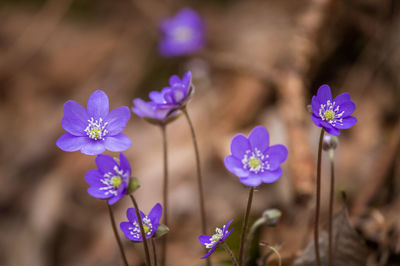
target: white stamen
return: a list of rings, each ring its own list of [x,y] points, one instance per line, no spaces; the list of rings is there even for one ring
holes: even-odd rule
[[[263,172],[270,169],[270,165],[267,160],[269,157],[269,155],[264,155],[259,149],[255,148],[254,151],[248,150],[246,152],[242,160],[243,168],[255,173]]]
[[[101,118],[98,119],[100,120],[95,120],[92,116],[89,121],[88,119],[88,125],[85,130],[84,130],[91,139],[97,140],[99,139],[104,140],[104,135],[105,137],[108,132],[109,131],[105,128],[108,124],[108,122],[103,123],[103,119]]]
[[[332,103],[329,99],[326,104],[322,104],[320,105],[319,114],[322,120],[327,122],[333,126],[339,125],[343,125],[343,119],[342,117],[344,113],[344,111],[343,111],[339,113],[339,110],[340,106],[335,104],[334,100]],[[333,116],[331,119],[326,118],[326,116],[325,116],[327,112],[328,112],[334,115]]]

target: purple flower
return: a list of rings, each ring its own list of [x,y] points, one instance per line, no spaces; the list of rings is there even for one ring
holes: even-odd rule
[[[109,101],[107,96],[102,90],[98,90],[91,94],[87,104],[87,111],[81,105],[74,101],[67,101],[64,105],[64,115],[61,122],[62,126],[67,132],[57,140],[57,146],[64,151],[71,152],[79,150],[83,153],[89,155],[97,155],[103,153],[106,149],[115,152],[120,152],[129,148],[132,144],[129,138],[121,132],[125,127],[130,117],[130,112],[128,107],[120,107],[109,112]]]
[[[114,159],[110,156],[106,155],[98,155],[96,158],[96,162],[98,169],[91,170],[86,173],[85,178],[86,182],[91,186],[88,190],[88,193],[92,196],[101,199],[109,199],[108,202],[111,205],[118,201],[120,199],[126,194],[129,181],[131,174],[131,168],[129,162],[122,152],[121,154],[120,152],[119,163]]]
[[[352,127],[357,121],[356,117],[351,116],[355,109],[355,105],[353,101],[351,101],[349,93],[345,93],[338,95],[333,101],[330,87],[327,85],[322,85],[318,90],[317,95],[312,97],[312,113],[311,117],[315,125],[319,127],[323,127],[329,134],[337,136],[340,135],[339,129],[347,129]]]
[[[189,8],[184,8],[177,13],[175,17],[169,18],[162,21],[160,28],[162,35],[162,39],[159,45],[159,51],[163,56],[168,57],[184,56],[195,52],[203,47],[205,43],[205,30],[204,23],[200,16],[193,10]]]
[[[221,228],[216,227],[216,232],[213,236],[203,235],[199,236],[199,242],[204,245],[207,249],[211,249],[201,258],[203,259],[209,257],[216,249],[219,245],[223,243],[233,230],[228,231],[228,229],[233,220],[230,220],[228,223]]]
[[[126,238],[132,241],[139,242],[143,241],[136,213],[134,208],[129,208],[127,211],[127,217],[129,221],[120,223],[120,227]],[[159,222],[162,215],[162,207],[160,203],[157,203],[151,210],[147,217],[141,210],[140,213],[146,238],[151,238],[157,230],[159,226]]]
[[[237,134],[232,140],[231,145],[231,154],[225,158],[225,167],[232,173],[239,177],[241,182],[246,185],[255,187],[263,183],[270,183],[274,182],[280,178],[282,174],[282,170],[280,164],[284,162],[288,155],[288,149],[283,145],[277,145],[269,146],[269,132],[262,126],[256,126],[251,132],[248,138],[241,134]]]
[[[174,111],[171,107],[167,106],[159,105],[151,101],[150,102],[146,102],[139,98],[133,100],[134,107],[132,107],[132,112],[138,116],[154,124],[166,124],[172,121],[177,117],[178,111],[176,110]]]

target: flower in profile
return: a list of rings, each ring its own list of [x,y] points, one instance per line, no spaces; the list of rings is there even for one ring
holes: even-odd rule
[[[204,47],[205,41],[205,28],[204,23],[200,16],[193,10],[189,8],[184,8],[177,13],[174,17],[165,19],[161,23],[160,28],[162,35],[162,39],[159,45],[159,52],[165,57],[172,57],[188,55]]]
[[[127,211],[128,222],[121,222],[120,227],[126,238],[132,241],[139,242],[143,241],[136,213],[134,208],[129,208]],[[150,238],[154,235],[157,230],[159,226],[159,222],[161,218],[162,214],[162,207],[160,203],[157,203],[151,210],[147,217],[141,210],[140,213],[146,238]]]
[[[201,258],[203,259],[209,257],[216,249],[219,245],[223,243],[233,230],[228,231],[228,229],[233,220],[230,220],[228,223],[221,228],[216,227],[216,231],[215,234],[211,235],[212,236],[204,235],[199,236],[199,242],[204,245],[207,249],[211,249]]]
[[[108,203],[111,205],[113,204],[123,197],[127,192],[129,181],[131,174],[131,168],[129,162],[122,152],[120,154],[118,163],[116,159],[114,159],[110,156],[106,155],[98,155],[96,158],[96,162],[98,169],[91,170],[86,173],[85,178],[86,182],[90,185],[88,192],[91,196],[101,199],[108,199]]]
[[[280,144],[269,146],[269,132],[262,126],[256,126],[251,132],[248,138],[241,134],[237,134],[232,140],[230,150],[231,148],[231,154],[224,159],[225,167],[232,173],[239,177],[241,182],[246,185],[254,187],[259,185],[262,183],[270,183],[274,182],[280,178],[282,174],[282,170],[280,164],[284,162],[288,155],[288,151],[286,147]]]
[[[158,124],[162,125],[170,122],[177,118],[178,112],[177,110],[173,110],[172,107],[159,105],[151,101],[147,102],[139,98],[133,100],[134,107],[132,107],[132,112],[149,122],[154,124]]]
[[[351,101],[349,93],[344,93],[339,95],[333,100],[330,88],[328,85],[321,85],[318,90],[317,95],[312,97],[312,113],[311,117],[315,125],[319,127],[323,127],[329,134],[336,136],[340,135],[340,129],[347,129],[352,127],[357,121],[356,117],[351,116],[355,109],[355,105],[353,101]]]
[[[107,96],[102,90],[96,90],[89,98],[87,105],[87,110],[78,103],[72,100],[68,101],[64,104],[64,115],[61,122],[62,126],[67,132],[58,139],[56,144],[61,149],[68,152],[78,151],[79,150],[83,153],[89,155],[97,155],[103,153],[106,149],[115,152],[120,152],[129,148],[133,142],[125,135],[121,133],[125,127],[130,117],[130,112],[128,107],[124,106],[115,109],[109,112],[109,101]]]

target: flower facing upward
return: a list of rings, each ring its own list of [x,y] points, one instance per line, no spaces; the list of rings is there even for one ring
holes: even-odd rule
[[[176,75],[171,76],[169,80],[169,86],[162,89],[162,91],[153,91],[149,93],[150,102],[146,102],[139,98],[133,99],[134,106],[132,110],[136,115],[154,123],[166,123],[173,120],[178,114],[178,110],[184,107],[191,97],[194,92],[191,79],[191,72],[189,71],[183,75],[182,80]]]
[[[355,105],[353,101],[351,101],[349,93],[344,93],[339,95],[334,99],[332,101],[332,96],[330,88],[328,85],[322,85],[318,90],[317,95],[312,97],[312,113],[311,117],[315,125],[319,127],[323,127],[329,134],[336,136],[340,135],[339,129],[347,129],[352,127],[357,121],[356,117],[351,116],[355,109]]]
[[[88,190],[88,192],[91,196],[102,199],[109,199],[108,202],[111,205],[118,201],[120,199],[126,194],[129,181],[131,174],[131,168],[129,162],[125,156],[120,152],[119,163],[114,159],[110,156],[106,155],[98,155],[96,158],[96,162],[98,169],[91,170],[86,173],[85,178],[86,182],[91,186]]]
[[[64,105],[64,115],[61,122],[62,126],[67,132],[57,140],[57,146],[64,151],[71,152],[79,150],[83,153],[89,155],[97,155],[103,153],[106,149],[115,152],[120,152],[129,148],[132,144],[129,138],[121,132],[125,127],[130,117],[130,113],[129,108],[124,106],[115,109],[109,112],[109,101],[107,96],[102,90],[96,90],[89,98],[86,111],[81,105],[74,101],[67,101]]]
[[[216,233],[211,236],[205,235],[203,235],[199,236],[199,242],[204,245],[207,249],[211,249],[201,258],[203,259],[209,257],[216,249],[221,243],[223,243],[233,230],[228,231],[228,229],[233,220],[230,220],[228,223],[221,228],[216,228]]]
[[[255,187],[263,183],[270,183],[274,182],[280,178],[282,174],[282,170],[280,164],[286,160],[288,153],[287,148],[283,145],[278,144],[278,145],[269,146],[269,132],[262,126],[256,126],[251,132],[248,138],[241,134],[236,135],[232,140],[231,145],[231,154],[225,158],[225,167],[232,173],[239,177],[241,182],[246,185]]]
[[[128,222],[121,222],[120,227],[126,238],[132,241],[139,242],[143,241],[136,213],[134,208],[129,208],[127,211]],[[160,203],[157,203],[151,210],[147,217],[141,210],[140,213],[146,238],[151,238],[157,230],[159,226],[159,222],[161,218],[162,214],[162,207]]]
[[[184,8],[177,13],[175,17],[169,18],[162,21],[160,28],[162,35],[162,39],[159,45],[159,51],[163,56],[168,57],[184,56],[195,52],[203,47],[205,43],[204,23],[200,16],[193,10],[189,8]]]

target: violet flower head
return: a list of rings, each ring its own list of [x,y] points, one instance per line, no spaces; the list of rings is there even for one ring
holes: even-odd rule
[[[120,153],[119,162],[118,162],[109,155],[98,155],[96,158],[96,162],[98,169],[91,170],[86,173],[85,178],[86,182],[90,185],[88,192],[91,196],[101,199],[108,199],[109,206],[113,204],[123,197],[127,192],[129,181],[131,174],[131,168],[129,162],[123,153]]]
[[[344,93],[339,95],[333,100],[330,88],[328,85],[321,85],[318,90],[317,95],[312,97],[312,113],[311,117],[315,125],[319,127],[323,127],[329,134],[336,136],[340,136],[340,129],[347,129],[352,127],[357,121],[356,117],[351,116],[355,109],[355,103],[350,99],[350,95],[348,93]]]
[[[127,211],[128,222],[120,222],[120,228],[124,234],[126,238],[132,241],[139,242],[143,241],[136,213],[134,208],[129,208]],[[160,220],[162,215],[162,207],[160,203],[157,203],[151,210],[147,217],[141,210],[140,212],[141,218],[143,225],[144,231],[147,239],[152,237],[158,229]]]
[[[170,107],[157,104],[152,101],[146,102],[139,98],[133,100],[134,107],[131,108],[133,113],[151,123],[156,124],[164,125],[174,120],[178,116],[178,111]]]
[[[248,138],[241,134],[237,134],[232,140],[230,150],[231,148],[231,154],[224,159],[225,167],[232,173],[239,177],[241,182],[246,185],[254,187],[259,185],[262,183],[270,183],[274,182],[280,178],[282,174],[282,170],[280,166],[287,158],[288,154],[287,148],[281,144],[269,146],[269,132],[262,126],[256,126],[251,132]]]
[[[130,112],[128,107],[124,106],[115,109],[109,112],[109,101],[107,96],[102,90],[96,90],[89,98],[87,105],[87,110],[78,103],[72,100],[68,101],[64,104],[64,115],[61,122],[62,126],[67,132],[57,140],[57,146],[64,151],[71,152],[80,150],[83,154],[90,155],[97,155],[103,153],[106,149],[115,152],[120,152],[129,148],[133,142],[125,135],[121,133],[125,127],[130,117]]]
[[[209,257],[216,249],[219,245],[223,243],[233,230],[228,231],[229,227],[233,220],[230,220],[228,223],[221,228],[216,228],[216,233],[210,236],[206,235],[202,235],[198,238],[200,243],[204,245],[207,249],[211,249],[202,257],[201,258],[203,259]]]
[[[184,8],[177,13],[174,17],[165,19],[161,23],[160,28],[162,35],[162,39],[159,45],[159,52],[165,57],[173,57],[191,54],[204,47],[205,41],[205,28],[204,23],[200,16],[193,10],[189,8]]]

